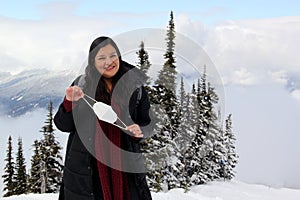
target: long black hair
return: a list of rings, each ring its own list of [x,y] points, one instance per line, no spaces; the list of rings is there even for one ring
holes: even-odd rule
[[[88,60],[88,64],[85,70],[85,83],[83,88],[84,92],[93,97],[95,97],[96,100],[104,102],[110,104],[110,94],[107,92],[104,80],[104,78],[98,71],[95,66],[95,57],[98,51],[102,48],[110,44],[114,47],[117,53],[119,60],[120,65],[119,68],[118,72],[112,77],[112,82],[113,86],[114,86],[121,76],[127,72],[128,70],[129,69],[124,66],[124,62],[122,60],[121,54],[119,49],[115,42],[110,38],[105,36],[101,36],[101,37],[96,38],[92,43],[89,50]]]

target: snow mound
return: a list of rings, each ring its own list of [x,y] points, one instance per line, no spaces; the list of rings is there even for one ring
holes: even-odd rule
[[[174,189],[169,191],[165,193],[162,192],[158,193],[152,193],[153,200],[212,200],[284,200],[300,200],[300,190],[291,189],[283,188],[272,188],[267,186],[261,185],[248,184],[238,181],[230,181],[228,182],[213,182],[208,184],[197,186],[193,186],[186,194],[183,189]],[[22,195],[3,198],[1,199],[5,200],[58,200],[58,194],[29,194],[27,195]]]

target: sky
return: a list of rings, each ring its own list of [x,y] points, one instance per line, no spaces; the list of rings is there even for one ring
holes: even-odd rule
[[[93,39],[101,35],[116,37],[123,35],[128,35],[132,31],[139,32],[146,28],[161,29],[165,30],[171,9],[174,13],[176,31],[194,41],[209,57],[213,63],[224,85],[225,93],[225,109],[224,114],[233,113],[233,126],[237,136],[241,162],[238,167],[239,172],[238,177],[244,180],[276,183],[281,184],[289,182],[288,186],[295,185],[300,188],[300,173],[295,177],[287,172],[295,172],[300,166],[300,160],[296,158],[299,148],[296,144],[299,140],[300,86],[300,58],[298,54],[300,43],[300,1],[296,0],[280,1],[276,0],[270,1],[213,0],[209,1],[191,0],[177,0],[153,1],[135,0],[95,1],[85,0],[69,1],[31,0],[25,1],[11,0],[1,2],[0,13],[0,72],[18,73],[24,70],[39,68],[46,68],[52,70],[61,70],[65,69],[80,70],[84,65],[89,46]],[[257,160],[264,164],[260,169],[251,170]],[[127,43],[132,43],[145,38],[128,37]],[[190,48],[184,54],[191,55],[194,49]],[[284,147],[280,146],[279,141],[284,141]],[[273,165],[274,160],[281,164]],[[274,174],[280,178],[274,180]],[[261,177],[255,180],[251,177]],[[262,138],[262,142],[256,142]],[[277,158],[275,152],[279,154]]]

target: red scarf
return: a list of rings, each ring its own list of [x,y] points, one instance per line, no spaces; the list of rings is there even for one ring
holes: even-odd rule
[[[121,133],[119,128],[107,123],[96,119],[95,151],[97,161],[98,171],[100,179],[104,200],[129,200],[130,198],[128,185],[127,178],[126,174],[116,169],[121,169],[122,162],[121,161]],[[104,163],[100,162],[104,160]],[[105,136],[107,138],[105,141]]]

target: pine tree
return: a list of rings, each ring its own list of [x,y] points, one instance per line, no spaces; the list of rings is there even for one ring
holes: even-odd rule
[[[170,174],[166,170],[168,162],[167,158],[170,158],[173,153],[172,148],[171,149],[173,143],[170,139],[168,131],[164,131],[165,124],[169,123],[169,119],[162,108],[159,106],[155,105],[151,107],[153,115],[158,119],[153,130],[153,134],[151,138],[149,138],[141,143],[143,153],[145,158],[146,168],[148,169],[147,176],[147,180],[149,187],[151,191],[158,192],[163,190],[167,190],[165,184],[166,186],[166,177],[165,179],[166,174]],[[150,118],[153,120],[153,117]]]
[[[191,185],[197,185],[205,183],[210,180],[208,174],[211,168],[208,155],[207,148],[205,143],[207,134],[209,121],[207,120],[206,113],[209,108],[205,102],[205,98],[207,94],[206,68],[204,68],[203,74],[199,80],[198,78],[197,91],[196,90],[194,84],[192,93],[196,97],[194,101],[196,105],[196,114],[197,118],[195,127],[196,131],[195,135],[189,148],[190,156],[190,161],[188,173],[190,177],[191,181]]]
[[[211,165],[210,170],[208,174],[208,177],[212,180],[219,179],[220,177],[220,172],[219,174],[221,160],[226,152],[225,147],[223,144],[223,137],[221,124],[219,124],[218,117],[215,111],[215,106],[218,102],[219,99],[217,94],[216,93],[214,88],[212,87],[210,82],[208,82],[207,84],[208,90],[207,88],[207,93],[205,98],[205,102],[208,108],[205,114],[206,118],[208,122],[208,126],[205,143],[203,144],[206,146],[208,154],[208,161],[209,159]]]
[[[200,140],[198,141],[200,146],[200,150],[201,166],[199,169],[202,176],[200,183],[205,183],[205,182],[213,180],[218,177],[218,159],[216,154],[220,153],[215,148],[218,139],[218,135],[221,130],[216,123],[217,118],[214,110],[214,106],[218,101],[218,97],[214,90],[211,86],[207,79],[206,70],[206,66],[204,65],[203,75],[202,75],[201,79],[198,83],[198,92],[197,96],[199,108],[199,127],[198,132]]]
[[[176,164],[177,173],[176,176],[178,180],[178,187],[184,188],[187,191],[190,185],[190,177],[188,174],[190,163],[191,154],[190,154],[189,150],[192,140],[195,136],[196,130],[195,128],[197,115],[196,117],[195,112],[195,96],[192,94],[186,94],[184,87],[184,83],[183,78],[181,78],[180,97],[180,107],[181,117],[180,124],[178,130],[178,135],[175,141],[177,145],[176,145],[178,152],[178,161]]]
[[[167,49],[164,55],[165,61],[164,65],[162,69],[159,73],[158,78],[155,82],[155,86],[153,88],[153,92],[156,103],[160,104],[165,109],[166,113],[170,119],[171,124],[166,125],[166,129],[170,132],[171,139],[174,139],[176,136],[176,128],[178,127],[179,121],[180,116],[178,114],[179,108],[177,100],[176,91],[177,85],[176,81],[177,77],[177,73],[175,63],[175,28],[173,16],[173,12],[171,11],[169,23],[168,27],[166,40],[167,42]]]
[[[151,65],[149,60],[149,56],[147,51],[145,49],[145,45],[143,41],[142,41],[140,45],[140,48],[138,52],[135,53],[138,55],[138,60],[137,67],[139,67],[142,72],[146,75],[146,86],[150,86],[151,81],[149,76],[147,74]]]
[[[11,196],[14,194],[14,190],[15,186],[13,179],[14,173],[14,165],[13,156],[12,140],[11,136],[9,136],[8,141],[7,155],[5,161],[6,161],[6,165],[4,169],[4,175],[1,177],[5,180],[3,180],[4,187],[3,191],[5,192],[3,196],[6,197]]]
[[[226,150],[227,150],[226,155],[222,163],[223,171],[224,172],[223,177],[226,179],[232,179],[235,175],[235,173],[234,168],[236,167],[238,160],[238,154],[236,153],[235,146],[235,142],[236,140],[234,135],[232,131],[232,123],[231,114],[229,114],[225,122],[225,127],[224,134]]]
[[[41,161],[40,146],[40,142],[37,140],[35,140],[33,145],[34,149],[34,154],[32,157],[31,162],[31,166],[29,182],[29,188],[31,193],[41,193]]]
[[[58,191],[62,180],[62,168],[63,170],[62,157],[59,151],[63,148],[59,144],[55,137],[53,125],[52,101],[50,99],[49,109],[48,107],[49,112],[47,116],[48,117],[45,124],[42,128],[41,132],[43,132],[43,138],[40,142],[41,147],[40,145],[41,161],[40,167],[41,175],[40,173],[41,181],[41,193],[54,193]]]
[[[170,16],[169,24],[168,27],[166,40],[167,42],[167,47],[166,51],[164,55],[165,61],[163,68],[160,72],[157,81],[156,79],[156,84],[159,85],[163,85],[167,88],[174,92],[176,91],[176,79],[177,75],[175,63],[175,57],[174,53],[175,49],[175,36],[176,38],[175,31],[175,26],[174,22],[173,11],[171,11]]]
[[[16,155],[16,159],[15,172],[13,179],[13,180],[15,183],[14,194],[17,195],[23,194],[27,193],[27,179],[26,168],[25,159],[23,153],[22,139],[20,137],[18,140],[18,151]]]
[[[158,171],[162,174],[163,184],[162,183],[163,188],[170,189],[174,187],[177,181],[173,173],[175,164],[176,157],[174,148],[175,146],[174,138],[176,137],[178,128],[180,115],[179,114],[179,107],[177,98],[176,93],[176,81],[177,73],[175,67],[175,62],[174,51],[175,43],[174,41],[175,37],[175,33],[173,16],[173,12],[171,12],[171,16],[168,27],[166,40],[167,42],[167,49],[164,55],[165,59],[164,65],[161,71],[159,72],[158,79],[154,81],[155,85],[149,91],[150,100],[152,104],[157,104],[159,108],[154,112],[160,112],[158,116],[159,121],[163,121],[164,122],[159,129],[156,130],[156,134],[154,134],[152,138],[155,145],[159,150],[159,155],[165,155],[163,156],[159,156],[164,158],[160,168]]]
[[[190,108],[191,113],[190,118],[191,118],[194,135],[194,136],[189,144],[187,152],[188,152],[187,159],[187,164],[186,168],[189,184],[190,185],[197,185],[206,182],[206,179],[203,168],[207,167],[203,165],[202,166],[203,160],[203,151],[202,147],[204,138],[203,134],[200,134],[201,119],[200,117],[198,97],[198,92],[196,92],[195,86],[193,83],[191,94],[190,93],[191,98],[190,103],[191,103]],[[199,87],[199,82],[198,85]]]

